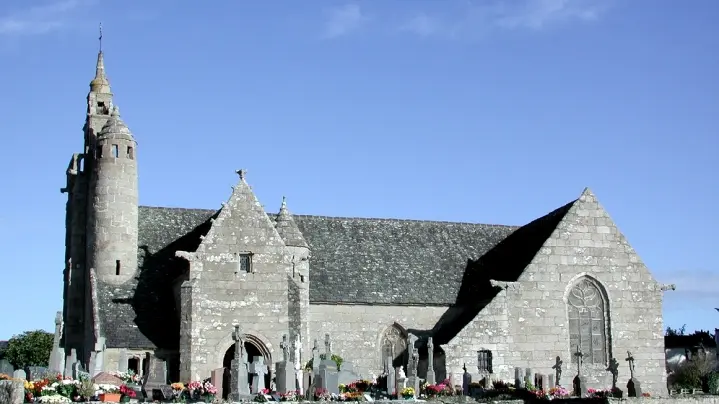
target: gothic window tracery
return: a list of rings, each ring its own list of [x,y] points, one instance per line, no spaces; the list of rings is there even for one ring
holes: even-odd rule
[[[609,351],[611,346],[609,339],[610,332],[608,318],[609,320],[608,299],[601,286],[594,280],[588,277],[583,277],[576,281],[570,290],[567,299],[568,318],[569,322],[570,352],[576,352],[578,347],[583,354],[583,363],[605,365],[610,355]]]
[[[399,325],[395,323],[386,330],[383,335],[381,340],[382,358],[382,363],[385,363],[386,358],[390,358],[393,363],[398,356],[402,355],[406,348],[406,341],[407,337],[405,332]]]

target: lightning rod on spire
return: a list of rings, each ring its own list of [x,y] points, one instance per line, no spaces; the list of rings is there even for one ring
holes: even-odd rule
[[[103,35],[102,28],[102,23],[100,23],[99,26],[99,49],[101,53],[102,51],[102,39]]]

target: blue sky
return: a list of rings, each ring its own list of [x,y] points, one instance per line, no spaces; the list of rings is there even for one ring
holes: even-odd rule
[[[370,217],[392,217],[521,225],[575,198],[589,185],[660,282],[677,283],[678,290],[665,293],[665,324],[690,330],[719,328],[717,245],[717,195],[719,104],[719,3],[714,0],[671,1],[667,0],[524,0],[204,1],[156,1],[7,0],[0,3],[0,125],[5,172],[0,211],[4,308],[0,325],[0,339],[34,328],[53,329],[54,312],[61,309],[64,242],[65,170],[72,153],[81,151],[86,92],[94,71],[99,21],[103,23],[106,67],[118,105],[139,143],[141,204],[215,209],[228,197],[239,167],[248,169],[247,179],[268,210],[278,210],[283,194],[294,213]]]

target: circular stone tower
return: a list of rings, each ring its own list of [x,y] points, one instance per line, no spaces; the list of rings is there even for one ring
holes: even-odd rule
[[[136,154],[136,142],[129,129],[121,119],[118,108],[114,107],[109,118],[98,134],[94,151],[95,159],[90,185],[93,197],[89,221],[88,244],[90,248],[90,267],[95,269],[99,282],[113,284],[121,284],[133,278],[137,272],[138,234],[138,180]]]

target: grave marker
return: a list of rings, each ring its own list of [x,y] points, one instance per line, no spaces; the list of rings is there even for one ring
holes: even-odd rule
[[[243,334],[241,333],[239,325],[235,325],[233,336],[235,343],[235,353],[234,358],[231,363],[231,374],[230,399],[234,401],[242,401],[242,398],[250,395],[249,384],[247,379],[249,371],[247,360],[247,355],[245,351],[244,342],[242,338]]]
[[[636,379],[634,371],[634,358],[631,352],[627,350],[627,357],[625,360],[628,362],[630,371],[630,380],[628,381],[627,388],[628,397],[641,397],[642,395],[641,384],[638,379]]]

